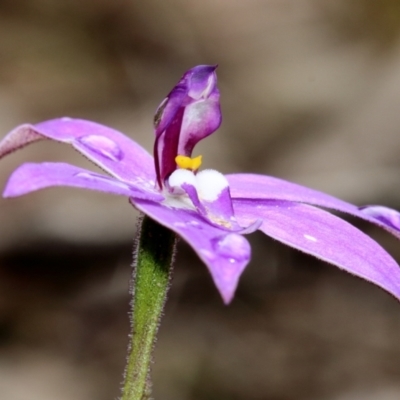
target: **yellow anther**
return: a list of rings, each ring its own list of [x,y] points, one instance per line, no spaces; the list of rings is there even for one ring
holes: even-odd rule
[[[194,158],[191,158],[186,156],[178,155],[175,159],[176,163],[179,168],[186,169],[194,171],[198,170],[202,162],[202,156],[200,155]]]

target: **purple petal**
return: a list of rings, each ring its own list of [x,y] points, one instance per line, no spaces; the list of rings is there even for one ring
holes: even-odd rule
[[[386,225],[390,228],[400,231],[400,213],[396,210],[384,206],[376,205],[371,206],[364,206],[359,208],[360,212],[365,215],[374,219]]]
[[[134,186],[130,184],[119,181],[111,177],[99,174],[64,163],[43,163],[39,164],[33,163],[26,163],[15,170],[9,179],[3,194],[4,197],[14,197],[26,194],[44,188],[56,186],[68,186],[100,191],[129,197],[133,196],[156,201],[162,201],[164,197],[154,191],[153,187],[146,188],[145,186]]]
[[[44,122],[34,125],[27,124],[19,126],[8,134],[0,144],[0,157],[28,144],[41,139],[50,139],[70,144],[81,153],[111,175],[125,181],[130,182],[140,179],[148,181],[155,180],[155,174],[152,157],[139,145],[121,133],[111,128],[89,121],[66,118],[62,118]]]
[[[157,109],[155,117],[155,127],[156,139],[154,149],[154,154],[158,183],[161,188],[166,178],[176,169],[175,156],[179,155],[190,156],[195,145],[202,139],[214,132],[219,126],[221,122],[221,113],[219,101],[219,95],[215,70],[216,66],[201,65],[193,68],[186,72],[181,79]]]
[[[380,286],[400,300],[400,268],[390,255],[369,237],[345,221],[325,211],[308,205],[286,201],[260,200],[234,200],[233,202],[236,216],[240,222],[244,223],[257,217],[265,220],[260,228],[264,233],[288,245],[331,263],[348,272]]]
[[[351,213],[358,210],[356,206],[319,191],[315,190],[277,178],[265,175],[249,174],[231,174],[226,176],[230,184],[232,198],[255,199],[283,200],[306,203]]]
[[[174,209],[153,202],[145,201],[138,199],[131,199],[133,205],[141,211],[152,218],[175,232],[185,240],[194,250],[207,266],[214,282],[224,301],[227,305],[231,301],[234,295],[238,282],[240,276],[250,259],[251,251],[249,243],[243,236],[221,229],[210,224],[194,211],[182,209]]]
[[[353,204],[344,201],[324,193],[293,183],[270,176],[253,174],[232,174],[226,176],[230,184],[232,198],[249,199],[255,199],[281,200],[305,203],[335,210],[355,216],[379,226],[400,239],[400,230],[393,225],[385,222],[380,218],[373,217]]]

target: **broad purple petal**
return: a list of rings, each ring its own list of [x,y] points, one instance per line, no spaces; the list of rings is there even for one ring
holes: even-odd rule
[[[65,186],[81,188],[100,191],[129,197],[133,196],[156,201],[163,201],[163,196],[156,192],[152,186],[136,186],[123,182],[119,181],[114,178],[100,174],[64,163],[26,163],[16,169],[10,177],[6,185],[3,195],[5,197],[16,197],[22,195],[41,189],[50,187]]]
[[[231,174],[226,176],[230,184],[231,194],[232,198],[251,199],[255,199],[281,200],[305,203],[331,209],[352,215],[375,224],[388,231],[400,239],[400,229],[391,224],[386,223],[382,219],[370,216],[367,212],[360,210],[357,206],[316,190],[270,176],[253,174]]]
[[[27,124],[19,126],[7,135],[0,144],[0,157],[28,144],[41,139],[50,139],[70,144],[81,153],[111,175],[128,182],[133,182],[137,179],[155,182],[155,174],[153,160],[149,153],[136,143],[121,133],[111,128],[90,121],[67,118],[60,118],[33,125]]]
[[[262,218],[264,222],[260,228],[264,233],[288,245],[331,263],[348,272],[380,286],[400,300],[400,268],[390,255],[369,237],[345,221],[323,210],[304,204],[285,201],[261,200],[234,200],[233,202],[236,216],[241,224],[257,217]]]
[[[211,225],[198,214],[194,211],[170,208],[156,203],[139,199],[131,199],[134,206],[152,218],[175,232],[185,240],[194,250],[207,266],[214,282],[218,289],[225,303],[228,304],[233,298],[240,276],[250,259],[251,253],[250,245],[244,237],[235,233],[230,232]]]
[[[154,147],[154,156],[158,183],[161,188],[166,178],[176,169],[175,156],[179,155],[190,156],[194,147],[198,142],[212,133],[218,128],[221,122],[221,113],[219,101],[219,95],[215,70],[216,66],[201,65],[188,70],[177,84],[159,106],[155,115],[155,127],[156,139]]]

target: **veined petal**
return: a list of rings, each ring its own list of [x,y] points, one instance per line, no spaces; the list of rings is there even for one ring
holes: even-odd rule
[[[19,126],[8,134],[0,143],[0,158],[8,153],[40,139],[49,139],[70,144],[81,153],[111,175],[128,182],[133,182],[138,178],[155,182],[155,173],[152,156],[139,145],[118,131],[100,124],[85,120],[66,118],[60,118],[33,125],[27,124]]]
[[[210,224],[194,211],[182,209],[172,209],[150,201],[146,201],[135,198],[131,198],[132,204],[141,211],[168,228],[174,231],[188,243],[203,261],[208,268],[213,280],[225,303],[228,304],[233,298],[240,276],[250,259],[251,253],[250,245],[244,237],[235,233],[224,230]]]
[[[238,199],[233,201],[235,213],[239,221],[243,223],[257,217],[262,218],[264,222],[260,228],[264,233],[286,244],[337,266],[342,269],[377,285],[390,293],[400,300],[400,268],[391,256],[372,239],[345,221],[323,210],[308,205],[286,201],[262,200],[246,200]]]
[[[309,204],[338,211],[352,215],[372,223],[381,227],[400,239],[400,228],[386,222],[381,218],[377,218],[361,208],[330,195],[293,183],[270,176],[253,174],[231,174],[226,176],[230,185],[232,198],[241,199],[258,200],[280,200],[297,202]]]
[[[130,196],[157,201],[162,201],[163,197],[153,189],[152,185],[147,186],[133,185],[119,181],[111,177],[63,163],[26,163],[16,169],[10,177],[6,185],[3,195],[5,197],[15,197],[29,193],[38,190],[50,187],[65,186],[81,188],[100,191],[129,197]]]

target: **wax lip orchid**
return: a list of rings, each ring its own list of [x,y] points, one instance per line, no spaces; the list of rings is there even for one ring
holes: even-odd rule
[[[400,220],[398,212],[382,206],[371,206],[360,208],[329,195],[269,176],[239,173],[225,176],[214,170],[200,170],[201,156],[191,158],[194,146],[217,129],[221,122],[221,116],[215,66],[198,66],[186,72],[157,110],[155,117],[155,133],[154,158],[138,144],[114,129],[89,121],[66,118],[52,120],[33,125],[21,125],[8,134],[0,144],[0,157],[37,140],[49,139],[69,144],[104,170],[107,174],[100,174],[64,163],[27,163],[17,168],[8,180],[3,197],[14,197],[51,186],[68,186],[97,190],[128,197],[132,205],[151,218],[175,232],[190,245],[206,265],[225,303],[232,300],[240,275],[250,260],[251,250],[248,242],[243,235],[258,229],[280,242],[326,261],[348,272],[374,283],[400,299],[400,268],[391,256],[372,239],[347,222],[325,210],[326,208],[356,216],[380,226],[400,238]]]

